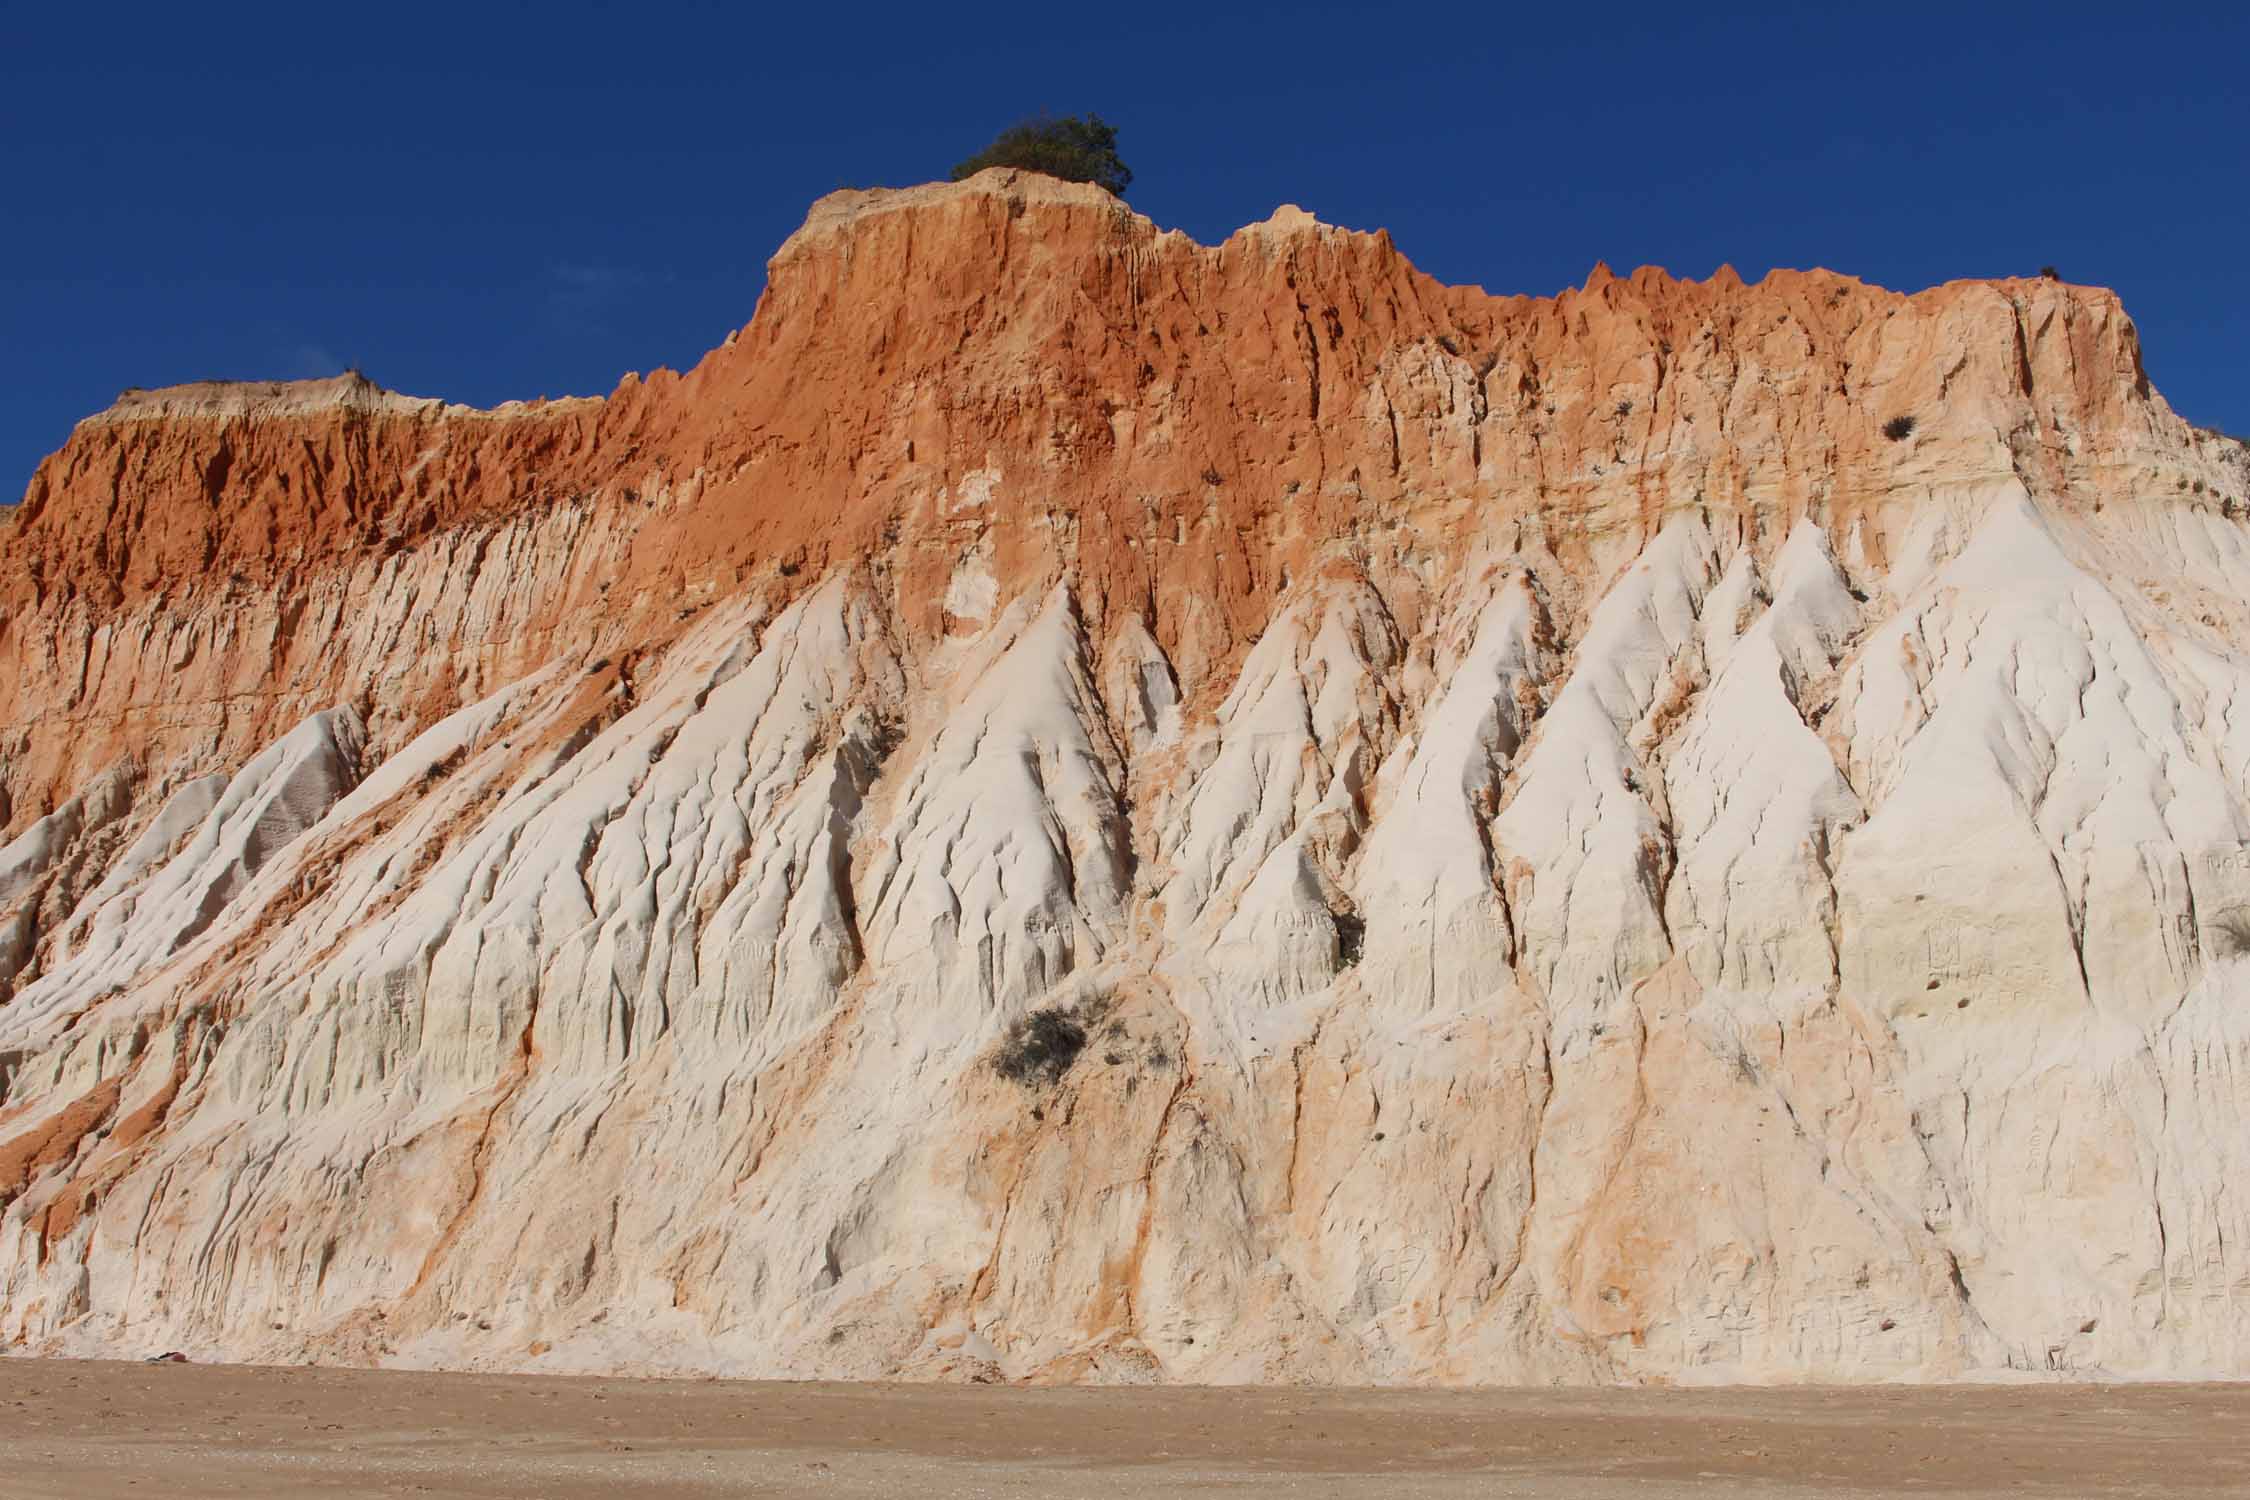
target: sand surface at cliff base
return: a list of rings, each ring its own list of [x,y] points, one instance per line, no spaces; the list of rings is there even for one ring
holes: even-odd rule
[[[2003,1386],[1825,1389],[1403,1391],[1246,1388],[1021,1388],[651,1381],[13,1360],[0,1362],[0,1495],[98,1497],[135,1495],[762,1496],[1224,1495],[1657,1497],[1736,1494],[1782,1497],[1882,1494],[2084,1496],[2238,1494],[2250,1487],[2250,1386]]]

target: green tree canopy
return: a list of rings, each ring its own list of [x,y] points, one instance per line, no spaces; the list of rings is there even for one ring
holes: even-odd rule
[[[1037,172],[1064,180],[1093,183],[1121,197],[1134,176],[1116,153],[1116,128],[1094,114],[1054,118],[1043,115],[1008,127],[985,149],[954,167],[951,178],[957,182],[990,167],[1008,167]]]

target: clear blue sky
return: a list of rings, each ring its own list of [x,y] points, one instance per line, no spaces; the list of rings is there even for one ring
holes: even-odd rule
[[[1753,280],[1769,267],[1823,265],[1897,288],[2058,266],[2068,279],[2116,286],[2139,323],[2155,381],[2192,421],[2250,433],[2250,8],[2235,4],[1473,5],[1438,7],[1155,5],[631,4],[93,5],[0,0],[0,493],[13,500],[39,457],[125,385],[328,374],[353,363],[392,388],[472,402],[609,390],[624,370],[687,365],[750,316],[768,256],[823,191],[934,179],[1024,113],[1097,111],[1119,126],[1138,210],[1209,242],[1291,200],[1348,227],[1387,227],[1418,265],[1443,279],[1540,294],[1581,282],[1596,259],[1699,277],[1728,261]]]

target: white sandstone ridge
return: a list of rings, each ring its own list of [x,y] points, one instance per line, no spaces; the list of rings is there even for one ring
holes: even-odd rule
[[[1191,243],[1181,230],[1158,231],[1151,221],[1102,188],[1088,183],[1069,182],[1029,171],[994,166],[959,182],[896,188],[842,189],[815,200],[803,225],[782,244],[770,261],[776,267],[828,251],[839,238],[877,218],[920,212],[985,197],[1004,201],[1012,218],[1032,204],[1103,213],[1120,228],[1146,234],[1159,243],[1175,238],[1182,244]],[[1268,219],[1244,226],[1237,234],[1271,246],[1301,235],[1351,233],[1327,224],[1296,204],[1281,204]]]
[[[1004,601],[979,633],[928,646],[897,637],[877,574],[841,569],[776,615],[722,606],[623,685],[553,669],[447,718],[380,767],[361,768],[353,714],[320,714],[233,776],[187,782],[36,945],[40,962],[0,1015],[9,1089],[6,1331],[29,1348],[566,1368],[1332,1380],[1935,1378],[2011,1369],[2117,1375],[2242,1373],[2250,1224],[2229,1182],[2250,1167],[2250,669],[2239,618],[2180,618],[2129,580],[2156,572],[2207,598],[2250,565],[2240,523],[2158,503],[2063,515],[2004,485],[1939,501],[1884,570],[1812,521],[1757,541],[1678,511],[1607,581],[1575,641],[1552,637],[1553,558],[1525,553],[1467,568],[1396,611],[1415,581],[1338,563],[1294,587],[1228,693],[1167,739],[1144,722],[1170,681],[1153,643],[1105,669],[1068,584]],[[1054,1080],[1006,1081],[990,1065],[1012,1021],[1044,1007],[1078,1016],[1089,1039]],[[0,851],[0,896],[83,853],[105,792],[98,787]]]
[[[431,398],[407,396],[381,386],[355,370],[332,377],[281,381],[200,381],[150,389],[128,389],[109,408],[84,420],[90,424],[157,423],[200,420],[240,422],[314,416],[338,411],[425,419],[517,416],[560,411],[597,402],[599,398],[581,397],[534,401],[511,401],[492,408],[478,408]]]
[[[935,183],[903,188],[839,189],[813,202],[804,223],[777,249],[770,262],[775,267],[829,251],[835,241],[872,220],[960,202],[965,195],[999,197],[1018,209],[1029,203],[1110,212],[1153,231],[1153,226],[1107,191],[1091,184],[1068,182],[1039,173],[991,167],[960,183]]]

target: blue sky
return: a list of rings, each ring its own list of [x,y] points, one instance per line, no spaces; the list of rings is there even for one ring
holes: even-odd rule
[[[2153,378],[2190,420],[2249,433],[2250,7],[2228,5],[1438,6],[586,5],[67,5],[0,3],[0,492],[13,499],[39,458],[126,385],[327,374],[354,363],[390,387],[468,402],[609,390],[624,370],[688,365],[751,315],[767,257],[823,191],[935,179],[1020,115],[1096,110],[1118,126],[1138,210],[1209,242],[1291,200],[1338,224],[1387,228],[1418,265],[1443,279],[1538,294],[1581,282],[1596,259],[1693,275],[1819,264],[1898,288],[2040,269],[2118,288],[2140,325]]]

